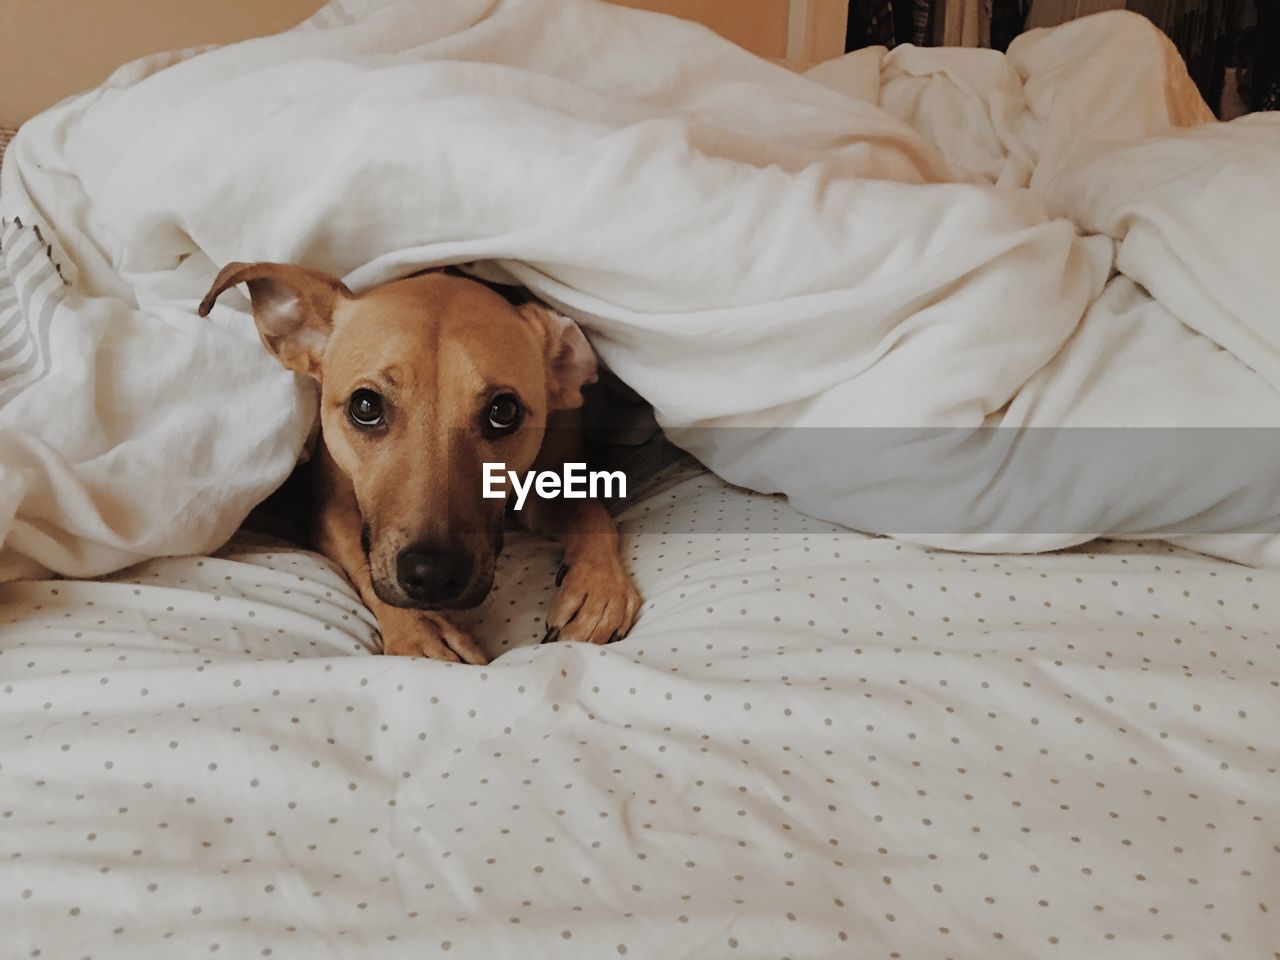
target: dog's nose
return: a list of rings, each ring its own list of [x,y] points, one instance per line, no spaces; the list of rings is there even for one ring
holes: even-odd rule
[[[473,564],[469,555],[457,552],[442,552],[414,546],[400,553],[397,558],[397,578],[403,590],[412,600],[423,603],[442,604],[458,598],[465,590],[471,578]]]

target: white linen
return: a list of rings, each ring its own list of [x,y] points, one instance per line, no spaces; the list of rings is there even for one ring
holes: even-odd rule
[[[1103,544],[1043,557],[976,557],[937,553],[796,518],[774,499],[733,490],[702,471],[679,463],[622,516],[625,550],[648,602],[632,636],[607,648],[537,644],[557,562],[553,544],[519,537],[505,557],[480,635],[500,657],[487,669],[373,656],[374,624],[343,580],[323,559],[244,538],[214,557],[151,561],[99,582],[19,582],[0,587],[0,917],[6,956],[146,960],[180,957],[585,958],[1059,957],[1258,960],[1280,944],[1280,848],[1276,847],[1280,656],[1275,626],[1280,577],[1155,544]]]
[[[1092,424],[1275,426],[1279,420],[1274,219],[1257,213],[1280,208],[1280,119],[1214,124],[1167,40],[1139,16],[1112,13],[1020,37],[1005,60],[987,51],[872,51],[804,78],[758,59],[690,23],[581,0],[451,0],[445,3],[337,0],[301,29],[191,56],[152,57],[29,123],[10,149],[3,177],[3,214],[43,230],[68,283],[44,328],[47,361],[0,410],[2,576],[36,565],[77,576],[100,573],[148,555],[205,551],[221,543],[256,500],[286,476],[313,416],[311,394],[258,349],[244,300],[229,296],[208,323],[193,313],[217,266],[229,260],[294,260],[339,274],[358,289],[434,262],[490,260],[583,323],[606,362],[654,406],[668,432],[728,480],[786,494],[811,514],[876,532],[915,503],[945,504],[978,526],[920,540],[992,550],[1049,548],[1110,532],[1277,529],[1280,462],[1158,478],[1133,497],[1131,477],[1079,497],[1064,532],[1020,538],[1026,511],[1080,487],[1074,465],[1034,481],[990,455],[967,460],[955,451],[968,429]],[[863,461],[888,469],[901,449],[833,464],[829,444],[797,445],[800,428],[759,434],[700,429],[744,424],[775,427],[948,426],[959,432],[930,459],[937,472],[887,477],[900,502],[889,510],[882,475],[859,472]],[[1203,349],[1164,351],[1185,325],[1204,334]],[[1136,386],[1152,364],[1159,366],[1161,403]],[[1098,377],[1099,362],[1116,352],[1139,358]],[[1126,273],[1099,299],[1113,265]]]

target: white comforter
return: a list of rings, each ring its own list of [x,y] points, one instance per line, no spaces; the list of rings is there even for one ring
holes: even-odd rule
[[[32,120],[11,147],[2,186],[10,293],[0,292],[0,442],[0,530],[4,576],[39,568],[90,576],[151,555],[207,551],[225,540],[252,504],[289,472],[312,420],[312,395],[259,349],[243,303],[230,298],[208,323],[193,313],[217,266],[229,260],[298,260],[364,287],[433,262],[491,260],[584,324],[607,363],[654,405],[668,432],[731,481],[787,493],[802,510],[865,530],[887,530],[925,504],[949,505],[933,529],[905,531],[926,542],[994,549],[1038,549],[1086,540],[1095,532],[1275,530],[1280,454],[1241,466],[1164,468],[1085,483],[1074,461],[1054,471],[959,450],[978,426],[1273,426],[1280,422],[1280,273],[1273,268],[1280,197],[1280,119],[1213,122],[1168,42],[1140,17],[1111,14],[1020,37],[1009,53],[874,49],[797,77],[686,23],[583,0],[335,0],[302,29],[196,55],[154,57],[122,69],[105,86]],[[934,447],[798,442],[805,430],[702,430],[746,424],[777,428],[958,427]],[[1269,540],[1215,548],[1262,559]],[[1033,516],[1047,502],[1071,507],[1047,526]]]

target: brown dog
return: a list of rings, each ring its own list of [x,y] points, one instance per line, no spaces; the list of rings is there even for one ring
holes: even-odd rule
[[[536,304],[513,305],[482,282],[433,271],[376,287],[358,297],[334,277],[294,265],[231,263],[222,270],[198,309],[206,317],[220,293],[246,282],[261,340],[286,368],[321,382],[321,442],[315,458],[317,478],[314,545],[343,569],[379,622],[385,654],[423,656],[483,665],[487,658],[471,637],[451,623],[442,611],[476,606],[490,591],[501,544],[506,501],[483,496],[483,463],[502,463],[518,473],[559,468],[578,453],[583,385],[596,379],[596,359],[577,325]],[[641,602],[620,557],[617,529],[603,506],[594,500],[532,499],[519,516],[527,528],[555,537],[564,544],[561,591],[547,618],[547,637],[604,643],[628,633]]]

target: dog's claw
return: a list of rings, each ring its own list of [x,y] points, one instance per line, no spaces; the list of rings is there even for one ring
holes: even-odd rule
[[[569,564],[562,564],[559,569],[555,578],[555,585],[558,587],[562,585],[565,577],[569,570]]]
[[[553,633],[556,639],[602,644],[613,642],[627,635],[640,611],[641,599],[624,567],[615,555],[607,554],[575,558],[575,563],[562,565],[561,571],[564,575],[558,596],[547,616],[549,640]]]
[[[561,628],[549,626],[541,642],[542,644],[558,641]]]
[[[474,665],[485,665],[489,659],[471,637],[444,618],[434,614],[397,610],[394,614],[386,610],[380,612],[380,624],[382,631],[383,653],[387,655],[421,657]]]

